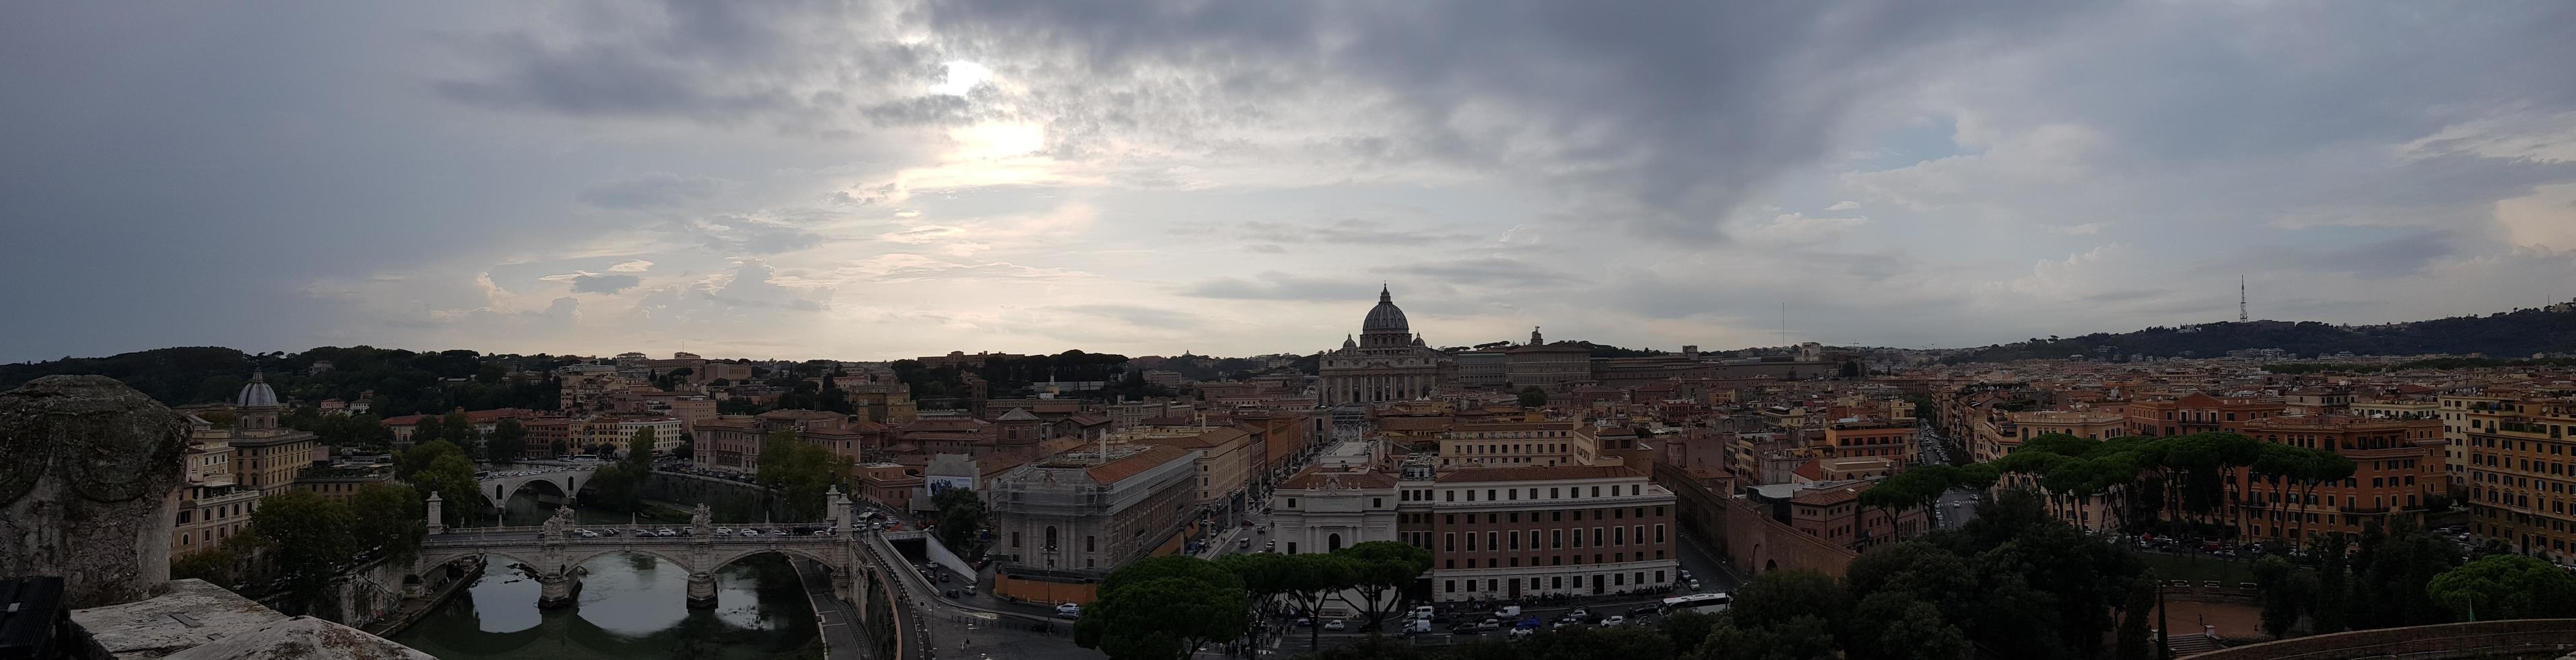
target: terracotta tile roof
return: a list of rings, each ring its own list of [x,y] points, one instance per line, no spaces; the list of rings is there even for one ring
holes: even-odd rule
[[[1146,450],[1085,470],[1096,483],[1110,485],[1145,472],[1155,467],[1186,457],[1190,452],[1180,448],[1161,445],[1151,445]]]
[[[1441,483],[1610,478],[1630,478],[1643,476],[1629,466],[1587,466],[1565,465],[1560,466],[1499,467],[1459,469],[1439,476],[1436,481]]]
[[[1812,480],[1820,481],[1825,478],[1820,466],[1820,461],[1812,459],[1793,469],[1793,474]]]
[[[1808,491],[1794,496],[1791,500],[1794,504],[1810,506],[1827,506],[1845,503],[1856,500],[1860,493],[1870,489],[1875,484],[1863,482]]]

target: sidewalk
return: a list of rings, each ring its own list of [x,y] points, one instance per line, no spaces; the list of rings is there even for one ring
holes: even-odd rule
[[[864,648],[857,623],[858,619],[847,603],[836,597],[825,571],[810,559],[794,558],[790,561],[796,571],[815,614],[819,633],[826,646],[826,657],[830,660],[865,660]]]

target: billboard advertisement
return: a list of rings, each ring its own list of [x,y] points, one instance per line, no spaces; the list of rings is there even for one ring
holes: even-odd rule
[[[975,481],[972,477],[956,476],[925,476],[924,481],[928,494],[935,496],[942,491],[952,488],[963,488],[971,490]]]

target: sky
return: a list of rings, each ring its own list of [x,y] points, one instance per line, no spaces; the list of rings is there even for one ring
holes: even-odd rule
[[[1571,2],[884,1],[869,2],[9,3],[0,16],[0,310],[0,361],[36,360],[195,344],[292,351],[324,345],[589,354],[627,352],[867,360],[972,351],[1239,355],[1331,349],[1357,328],[1383,285],[1433,346],[1547,336],[1637,347],[1723,349],[1804,341],[1923,348],[2232,320],[2241,276],[2256,318],[2368,324],[2495,312],[2576,299],[2576,4],[2561,3]]]

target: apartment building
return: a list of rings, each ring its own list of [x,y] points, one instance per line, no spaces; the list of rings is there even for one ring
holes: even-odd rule
[[[1427,470],[1412,471],[1398,484],[1402,539],[1432,551],[1435,560],[1430,581],[1435,600],[1506,599],[1540,595],[1598,595],[1665,586],[1676,577],[1677,563],[1673,554],[1672,493],[1626,466],[1557,465],[1457,469],[1423,479]]]
[[[2238,432],[2262,441],[2335,452],[2353,461],[2357,469],[2351,478],[2310,488],[2296,480],[2242,471],[2227,485],[2246,538],[2304,541],[2319,533],[2356,536],[2369,526],[2391,528],[2402,518],[2417,518],[2446,492],[2440,422],[2430,419],[2400,420],[2339,415],[2270,417],[2241,423]]]
[[[1594,464],[1600,450],[1598,437],[1593,427],[1579,420],[1548,421],[1546,420],[1456,424],[1438,437],[1439,468],[1587,465]]]
[[[2562,564],[2576,563],[2576,509],[2576,436],[2576,398],[2524,398],[2508,400],[2461,397],[2443,397],[2445,423],[2462,429],[2469,507],[2472,514],[2471,531],[2488,540],[2501,542],[2515,551]]]

